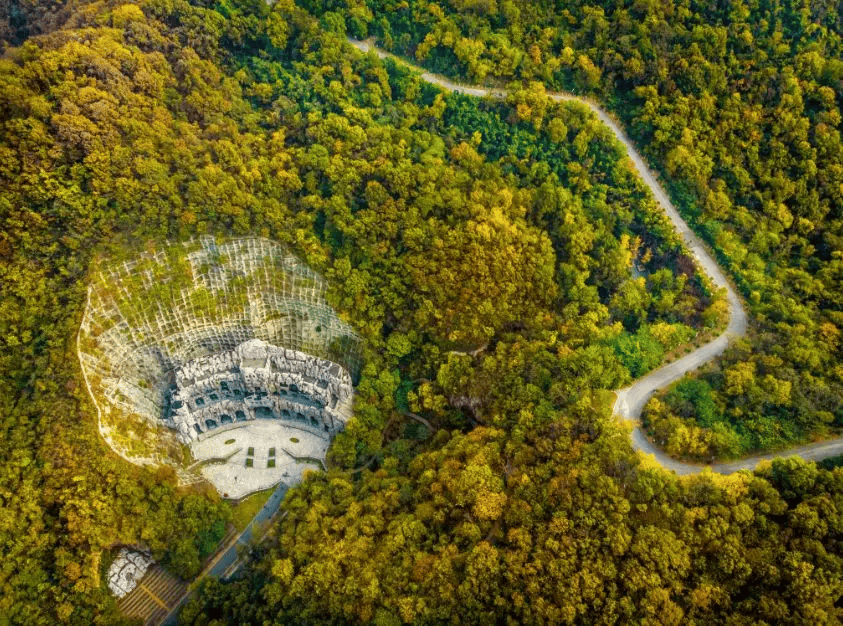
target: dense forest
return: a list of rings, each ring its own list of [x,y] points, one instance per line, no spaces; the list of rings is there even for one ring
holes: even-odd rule
[[[651,406],[647,423],[679,455],[735,454],[823,432],[840,421],[839,294],[838,85],[823,67],[836,53],[838,27],[805,14],[820,64],[813,79],[783,67],[801,56],[799,25],[775,18],[741,48],[731,48],[731,14],[708,49],[696,23],[717,23],[690,7],[638,6],[614,9],[571,5],[564,15],[540,4],[480,2],[470,5],[327,3],[155,0],[135,4],[80,2],[17,2],[1,16],[7,45],[0,63],[0,357],[3,404],[0,611],[12,623],[116,623],[121,620],[101,578],[113,546],[143,543],[174,573],[189,579],[222,533],[231,509],[203,488],[178,488],[173,473],[135,468],[106,452],[76,359],[75,344],[91,264],[102,256],[129,255],[150,240],[183,240],[199,234],[260,234],[282,242],[332,283],[331,302],[365,339],[365,356],[350,427],[331,446],[329,470],[290,491],[275,540],[238,582],[208,582],[182,615],[183,623],[470,622],[833,623],[841,619],[843,474],[792,459],[732,477],[678,479],[634,456],[625,430],[612,421],[610,392],[724,326],[724,300],[699,273],[611,135],[584,106],[548,101],[543,87],[575,86],[610,102],[646,149],[737,279],[754,311],[755,334],[700,377],[679,384]],[[520,81],[502,103],[444,94],[402,66],[357,53],[345,41],[345,32],[382,41],[452,74]],[[691,46],[724,62],[693,62],[693,71],[723,72],[718,92],[694,94],[677,66]],[[620,69],[615,46],[640,47],[638,73]],[[747,81],[730,109],[727,101],[739,70]],[[769,93],[768,74],[781,81],[781,93]],[[798,123],[782,125],[784,106]]]
[[[712,402],[712,411],[694,409],[682,394],[669,394],[648,412],[647,424],[654,436],[675,453],[700,458],[735,455],[836,432],[843,422],[843,372],[840,368],[842,265],[843,144],[840,139],[840,99],[843,88],[842,14],[836,4],[794,1],[721,3],[673,2],[569,2],[563,6],[548,2],[442,0],[306,2],[327,27],[361,38],[373,36],[386,47],[417,59],[434,70],[475,81],[539,81],[549,89],[567,89],[599,98],[613,109],[645,151],[700,234],[712,244],[746,296],[753,312],[754,332],[751,342],[730,352],[714,370],[703,373],[695,387]]]

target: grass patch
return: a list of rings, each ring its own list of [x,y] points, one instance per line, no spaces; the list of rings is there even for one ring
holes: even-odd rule
[[[245,462],[245,466],[248,467],[253,467],[254,463],[254,459],[250,458],[247,458]]]
[[[268,456],[271,457],[275,457],[276,455],[276,448],[272,447],[274,448],[270,448],[269,451]]]
[[[243,531],[251,520],[264,505],[275,489],[270,488],[250,495],[238,504],[232,506],[232,522],[240,533]]]
[[[249,447],[248,450],[247,455],[250,456],[254,456],[254,447]]]
[[[295,437],[291,437],[290,440],[293,443],[298,443],[299,441],[299,439]]]
[[[276,465],[276,460],[274,459],[269,459],[267,463],[267,468],[274,468]]]
[[[229,439],[225,441],[225,445],[229,445],[235,443],[236,439]]]
[[[181,462],[183,467],[186,467],[193,463],[193,457],[191,449],[189,445],[185,444],[180,444],[181,454]]]

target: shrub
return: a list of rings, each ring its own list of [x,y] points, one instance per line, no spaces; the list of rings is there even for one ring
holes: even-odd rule
[[[637,378],[658,366],[664,357],[664,350],[661,344],[649,331],[646,326],[642,326],[635,334],[623,333],[613,340],[612,346],[622,364],[627,367],[633,377]]]

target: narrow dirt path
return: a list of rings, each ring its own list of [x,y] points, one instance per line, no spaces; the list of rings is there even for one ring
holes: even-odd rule
[[[723,353],[732,338],[743,336],[747,333],[747,315],[741,300],[706,246],[692,231],[671,202],[668,196],[631,141],[616,122],[593,101],[565,92],[549,92],[547,96],[556,101],[575,101],[585,105],[607,126],[624,146],[638,173],[678,232],[702,271],[707,274],[715,286],[726,290],[730,313],[730,321],[725,331],[715,339],[683,357],[640,378],[631,385],[618,391],[614,411],[619,418],[636,424],[631,435],[633,448],[654,457],[661,466],[682,475],[698,473],[708,468],[716,472],[726,474],[745,469],[753,469],[760,461],[789,456],[798,456],[806,460],[819,460],[843,454],[843,443],[841,439],[795,447],[777,453],[748,457],[734,462],[700,465],[680,462],[669,456],[648,439],[637,424],[644,406],[651,395]],[[478,97],[506,97],[506,89],[458,84],[444,77],[430,73],[374,46],[371,42],[349,39],[349,43],[363,52],[374,51],[379,58],[391,58],[420,72],[422,79],[450,91]]]

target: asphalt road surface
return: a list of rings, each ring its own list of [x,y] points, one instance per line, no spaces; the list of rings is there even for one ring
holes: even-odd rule
[[[238,558],[238,550],[246,551],[254,537],[254,533],[260,530],[261,526],[270,520],[277,512],[289,487],[286,483],[280,482],[264,506],[258,512],[237,540],[218,560],[208,573],[209,575],[224,579],[230,577],[242,563]]]
[[[289,486],[281,481],[264,505],[253,518],[247,527],[233,544],[219,557],[211,568],[202,576],[194,582],[194,586],[205,576],[213,576],[224,580],[234,574],[248,557],[248,550],[256,532],[263,532],[265,523],[269,521],[274,517],[283,501]],[[174,626],[178,623],[177,619],[179,610],[191,596],[192,592],[183,597],[160,624],[168,626]]]

